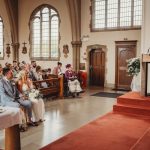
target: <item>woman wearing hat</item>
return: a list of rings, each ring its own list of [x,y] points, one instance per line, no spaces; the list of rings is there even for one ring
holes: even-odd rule
[[[83,90],[81,88],[79,81],[78,81],[76,73],[74,72],[71,66],[71,64],[67,64],[66,67],[65,77],[68,81],[69,92],[70,91],[72,93],[81,93]]]

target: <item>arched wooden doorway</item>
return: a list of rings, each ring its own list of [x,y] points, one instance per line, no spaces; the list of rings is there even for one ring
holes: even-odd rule
[[[90,85],[95,86],[100,86],[104,87],[105,75],[105,52],[101,49],[103,48],[100,48],[96,49],[92,49],[89,54],[89,81]]]

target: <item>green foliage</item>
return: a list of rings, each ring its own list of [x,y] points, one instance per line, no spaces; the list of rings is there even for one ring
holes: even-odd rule
[[[127,60],[127,71],[130,77],[131,76],[138,75],[138,74],[140,71],[140,58],[130,58],[132,59]]]

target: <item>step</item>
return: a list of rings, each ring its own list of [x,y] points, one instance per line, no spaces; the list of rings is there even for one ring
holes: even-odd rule
[[[141,106],[145,107],[150,108],[150,100],[144,99],[132,99],[120,97],[117,98],[117,103],[120,104],[125,104],[130,105]]]
[[[139,115],[150,116],[150,108],[138,106],[138,107],[134,105],[127,105],[117,104],[113,106],[113,111],[115,112],[119,112],[133,114]]]
[[[125,94],[118,97],[120,99],[128,99],[135,100],[133,99],[140,100],[146,100],[150,101],[150,97],[148,95],[147,97],[143,96],[138,92],[127,92],[129,93],[125,93]]]

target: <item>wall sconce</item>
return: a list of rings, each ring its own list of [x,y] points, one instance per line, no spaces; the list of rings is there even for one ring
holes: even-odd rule
[[[63,45],[63,49],[64,57],[67,58],[68,56],[69,50],[68,45]]]
[[[83,35],[81,39],[82,42],[85,42],[89,40],[89,35]]]
[[[124,41],[127,41],[128,39],[129,38],[124,38]]]
[[[10,43],[6,44],[6,51],[7,57],[10,57],[11,52],[10,49],[10,44],[8,44]]]
[[[82,59],[86,61],[87,60],[87,56],[85,51],[82,57]]]
[[[27,54],[27,47],[24,45],[28,44],[24,42],[25,43],[21,43],[23,44],[22,52],[23,54]]]

